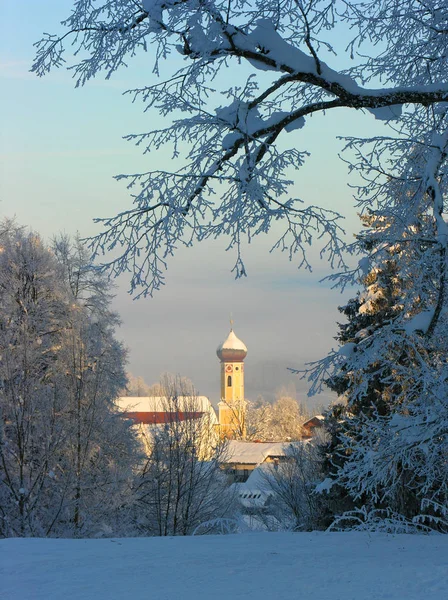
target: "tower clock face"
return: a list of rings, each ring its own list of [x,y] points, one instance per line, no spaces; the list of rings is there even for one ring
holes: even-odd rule
[[[233,368],[232,365],[227,365],[225,371],[226,369],[226,373],[230,373],[233,372]]]

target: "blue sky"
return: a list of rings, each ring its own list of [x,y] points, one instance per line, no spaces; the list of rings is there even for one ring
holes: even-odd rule
[[[61,231],[89,236],[98,231],[91,219],[110,215],[130,207],[130,200],[124,185],[113,181],[113,175],[147,170],[156,162],[163,166],[170,160],[169,151],[144,157],[139,150],[121,138],[126,133],[148,131],[159,117],[142,113],[142,107],[121,94],[129,88],[155,82],[150,55],[140,56],[110,81],[98,79],[76,90],[69,72],[60,70],[40,79],[29,72],[34,53],[33,45],[44,31],[57,32],[59,22],[68,14],[72,3],[68,0],[0,0],[0,109],[2,117],[0,132],[0,213],[40,232],[47,239]],[[200,392],[217,402],[219,390],[219,365],[214,350],[228,333],[229,313],[233,314],[236,334],[249,346],[246,367],[248,397],[254,398],[262,392],[268,398],[279,385],[296,385],[300,398],[304,398],[307,385],[290,376],[285,367],[298,367],[325,354],[335,343],[337,308],[345,299],[317,281],[330,271],[328,265],[319,261],[315,250],[313,274],[301,271],[282,254],[268,254],[274,238],[256,240],[246,251],[249,277],[236,282],[232,274],[233,257],[225,252],[225,241],[207,242],[199,247],[181,251],[170,264],[164,288],[152,299],[133,300],[127,295],[128,281],[119,279],[115,304],[123,322],[119,335],[129,348],[130,370],[153,384],[164,370],[190,376]],[[367,135],[384,131],[372,116],[341,112],[313,118],[302,131],[288,135],[296,137],[298,146],[313,153],[306,169],[297,176],[297,195],[313,203],[335,208],[348,216],[345,226],[350,237],[359,225],[348,185],[347,167],[336,157],[342,146],[337,135]]]

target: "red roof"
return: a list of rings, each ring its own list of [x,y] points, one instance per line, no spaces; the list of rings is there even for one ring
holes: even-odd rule
[[[206,413],[202,412],[182,412],[178,411],[176,412],[127,412],[123,413],[124,417],[131,419],[137,424],[155,424],[172,423],[178,421],[182,421],[195,419],[199,419]]]

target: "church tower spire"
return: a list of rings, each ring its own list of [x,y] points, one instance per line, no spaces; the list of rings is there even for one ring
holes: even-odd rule
[[[221,434],[226,437],[244,437],[245,433],[245,422],[246,402],[244,396],[244,360],[247,354],[247,348],[243,342],[236,336],[233,330],[233,322],[232,318],[230,322],[231,326],[230,333],[226,339],[217,349],[217,355],[221,363],[221,400],[218,405],[219,409],[219,421]]]

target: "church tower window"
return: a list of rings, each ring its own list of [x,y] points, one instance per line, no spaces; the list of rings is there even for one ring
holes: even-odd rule
[[[230,387],[232,386],[232,377],[230,374],[227,378],[227,386]]]

